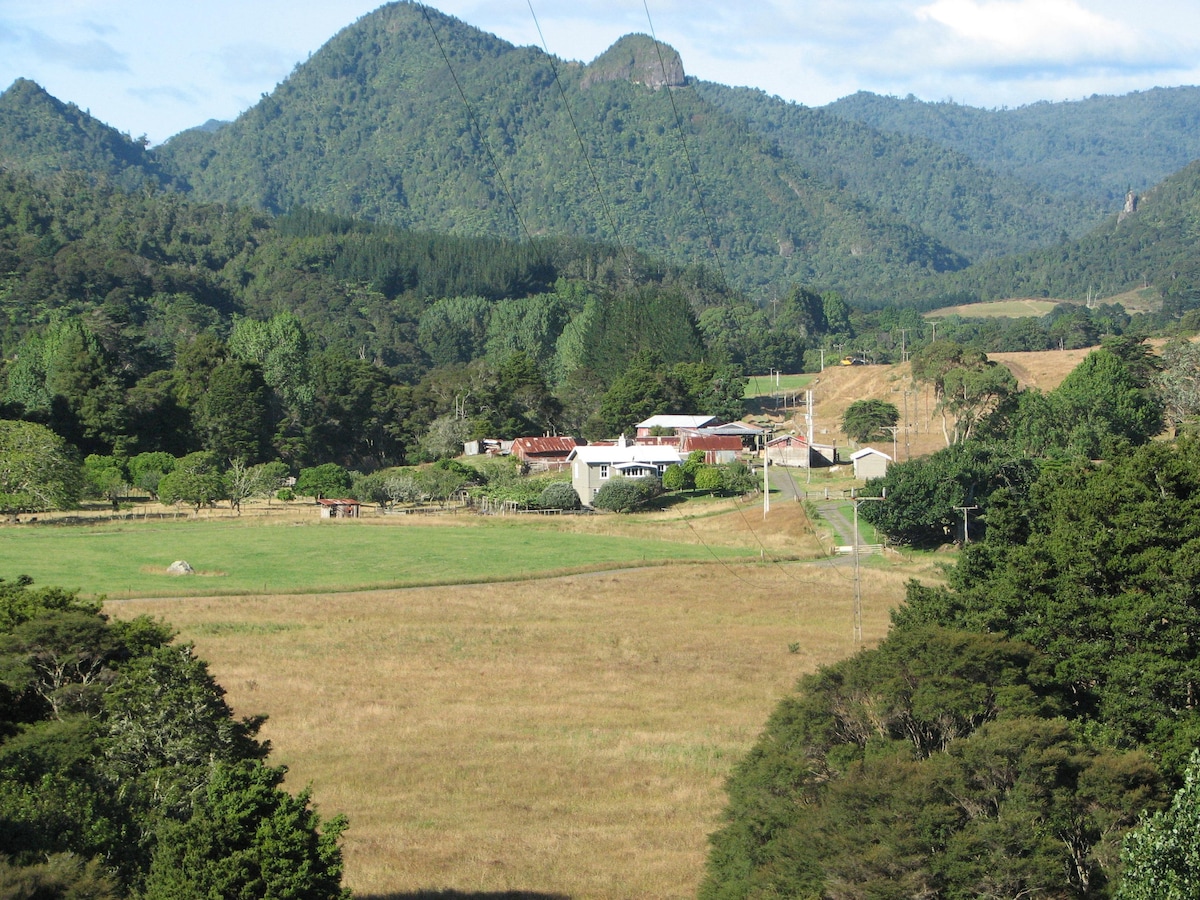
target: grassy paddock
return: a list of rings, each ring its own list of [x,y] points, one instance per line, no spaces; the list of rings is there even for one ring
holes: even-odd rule
[[[239,715],[266,713],[274,760],[289,765],[291,787],[309,786],[322,813],[346,812],[352,825],[345,838],[347,883],[361,900],[427,897],[692,898],[702,874],[708,835],[718,826],[725,778],[756,737],[776,703],[800,674],[853,652],[852,575],[846,566],[767,562],[691,564],[498,584],[353,593],[115,601],[106,608],[120,618],[144,613],[168,620],[206,658]],[[863,632],[869,643],[884,635],[888,609],[900,601],[911,568],[863,570]],[[742,532],[741,541],[761,546],[773,530],[789,531],[800,504],[788,504],[757,523],[752,515],[703,519],[696,527]],[[629,527],[652,531],[655,522],[625,520]]]
[[[784,374],[779,376],[777,385],[775,376],[766,374],[749,376],[745,393],[746,398],[771,396],[783,392],[791,392],[806,389],[816,376],[812,374]]]
[[[600,516],[552,522],[545,519],[456,517],[446,524],[417,524],[414,519],[335,521],[318,519],[315,513],[308,519],[283,523],[252,519],[196,520],[78,526],[37,526],[7,528],[0,544],[0,572],[5,578],[27,573],[38,583],[81,589],[86,594],[119,597],[221,595],[256,593],[297,593],[508,580],[621,566],[760,555],[756,547],[726,540],[720,529],[711,529],[708,539],[700,536],[684,514],[672,513],[615,523],[612,516]],[[197,576],[167,576],[166,569],[175,560],[185,560],[197,571]]]

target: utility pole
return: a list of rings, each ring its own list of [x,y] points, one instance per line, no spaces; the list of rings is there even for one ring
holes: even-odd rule
[[[820,372],[823,373],[825,364],[824,361],[824,356],[826,352],[826,348],[819,348],[820,358]]]
[[[893,450],[892,461],[898,461],[897,436],[899,430],[899,426],[886,426],[886,429],[892,433],[893,441]]]
[[[765,521],[770,510],[769,486],[769,449],[764,451],[764,471],[763,492],[764,498],[763,515]]]
[[[906,333],[908,329],[905,328],[901,328],[901,362],[907,362],[906,341]]]
[[[811,389],[806,392],[806,425],[808,462],[806,480],[806,484],[811,483],[812,461],[812,451],[814,435],[814,415],[813,411],[814,397],[814,393]]]
[[[876,501],[881,502],[885,500],[885,496],[875,497],[864,497],[852,496],[854,510],[853,521],[854,605],[853,613],[854,617],[853,632],[853,638],[855,645],[862,644],[862,603],[860,573],[858,507],[860,502]]]
[[[955,510],[963,512],[963,529],[964,545],[969,543],[968,520],[968,511],[978,510],[980,508],[977,506],[972,506],[954,507]]]

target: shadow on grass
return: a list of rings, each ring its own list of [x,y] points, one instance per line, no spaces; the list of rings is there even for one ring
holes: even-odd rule
[[[571,900],[570,895],[516,890],[517,891],[485,892],[446,890],[420,890],[415,892],[403,892],[383,894],[354,894],[355,900]]]

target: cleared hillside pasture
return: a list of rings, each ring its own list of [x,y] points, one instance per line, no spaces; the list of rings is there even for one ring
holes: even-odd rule
[[[769,397],[783,393],[790,393],[803,390],[810,386],[816,376],[812,374],[760,374],[749,376],[744,396],[748,399],[760,397]]]
[[[614,516],[574,517],[554,522],[542,517],[480,517],[462,514],[435,524],[428,518],[403,517],[351,520],[323,520],[313,510],[304,518],[281,522],[251,517],[107,524],[92,526],[33,525],[6,528],[0,546],[0,572],[9,577],[27,573],[37,582],[81,589],[84,594],[117,597],[189,596],[223,594],[315,592],[521,579],[623,566],[758,556],[761,548],[726,541],[717,533],[704,540],[681,512],[644,520],[636,537],[612,527]],[[167,569],[175,560],[186,560],[198,574],[191,576],[168,575]],[[780,546],[777,553],[794,556],[792,546]]]
[[[774,706],[800,674],[853,652],[852,571],[847,565],[715,562],[497,584],[356,593],[119,601],[106,608],[119,618],[145,613],[168,620],[208,661],[238,714],[269,714],[265,732],[294,789],[309,785],[323,814],[346,813],[352,824],[345,837],[347,883],[361,900],[426,896],[545,898],[693,897],[702,873],[707,836],[718,826],[725,776],[752,744]],[[888,609],[901,600],[904,582],[918,569],[863,568],[863,636],[872,643],[885,633]],[[794,502],[774,509],[754,531],[803,531],[803,508]]]
[[[1022,298],[944,307],[924,313],[924,319],[938,319],[950,316],[958,316],[966,318],[1024,318],[1045,316],[1061,303],[1071,303],[1075,301],[1034,298]]]
[[[905,459],[905,438],[908,442],[908,456],[913,457],[929,454],[945,447],[945,440],[931,387],[913,382],[910,363],[892,365],[829,366],[815,378],[811,386],[814,392],[814,435],[816,444],[829,444],[842,448],[857,448],[841,430],[842,417],[849,404],[862,399],[880,399],[894,404],[901,413],[901,426],[895,446],[899,458]],[[991,353],[988,358],[1009,367],[1021,387],[1035,387],[1043,391],[1052,390],[1091,352],[1090,348],[1060,351]],[[805,411],[799,407],[781,426],[803,434],[806,428]],[[893,442],[889,440],[873,442],[869,445],[893,456]]]

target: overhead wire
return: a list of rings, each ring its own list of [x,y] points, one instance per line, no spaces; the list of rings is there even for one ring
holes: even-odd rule
[[[496,177],[525,239],[532,245],[532,236],[490,143],[469,100],[442,41],[430,17],[427,6],[419,6],[466,111],[470,123],[484,148]],[[550,52],[531,0],[527,0],[531,15],[550,64],[562,100],[593,185],[620,251],[631,266],[631,250],[627,247],[593,164],[565,91],[553,56]],[[693,181],[701,214],[708,232],[710,249],[715,260],[723,283],[727,283],[725,268],[719,254],[714,225],[705,203],[703,190],[682,125],[682,116],[669,87],[667,91],[690,177]],[[697,540],[733,577],[746,584],[751,584],[731,567],[700,534],[688,517],[681,517]],[[642,0],[664,80],[668,75],[661,45],[656,36],[647,1]],[[758,533],[746,517],[741,504],[735,504],[765,557],[766,547]],[[783,567],[780,561],[771,553],[770,560],[794,580],[809,583],[808,579],[797,579],[791,569]]]
[[[553,76],[581,153],[610,229],[621,253],[626,258],[626,264],[632,268],[632,255],[623,240],[607,197],[600,184],[599,179],[565,91],[554,56],[550,52],[531,0],[526,0],[541,43],[551,68]]]
[[[675,100],[674,93],[667,84],[666,91],[674,116],[677,131],[690,174],[693,179],[700,211],[708,232],[710,248],[719,271],[722,284],[728,284],[725,269],[720,255],[717,251],[717,243],[714,224],[707,208],[698,170],[693,162],[682,124],[682,118]],[[642,0],[652,40],[654,44],[665,84],[667,80],[667,70],[661,44],[657,39],[647,0]]]
[[[443,43],[429,15],[429,8],[423,4],[418,4],[421,11],[467,112],[469,121],[479,137],[494,171],[497,179],[517,221],[519,230],[529,244],[533,246],[532,237],[518,207],[514,196],[500,168],[496,157],[463,88]]]

